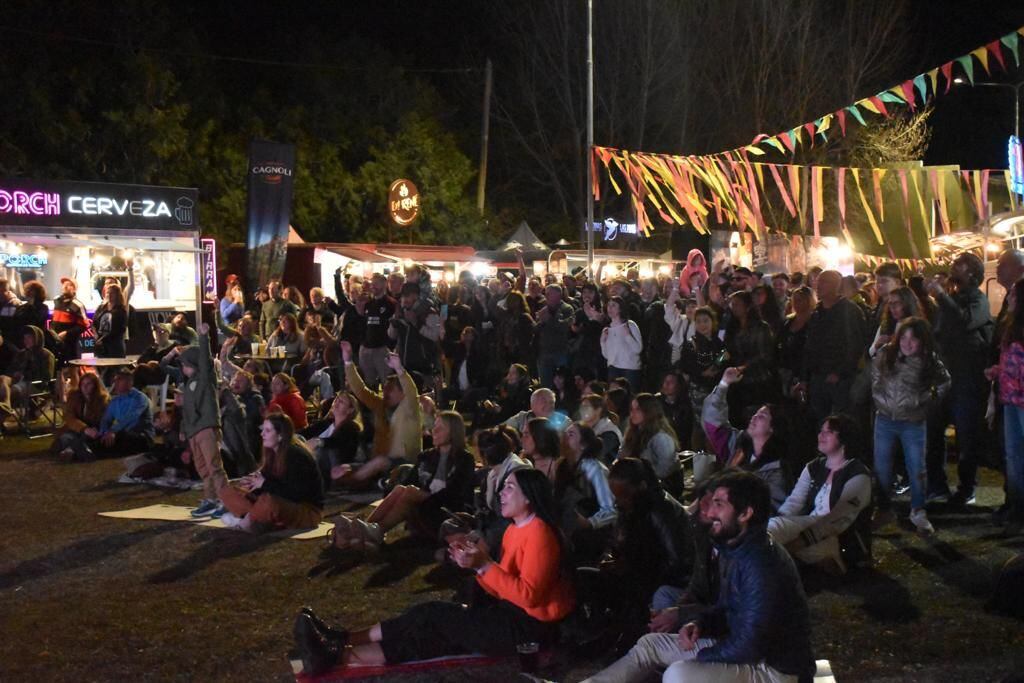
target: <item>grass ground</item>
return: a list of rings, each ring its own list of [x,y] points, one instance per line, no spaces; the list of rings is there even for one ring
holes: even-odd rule
[[[366,625],[421,600],[448,598],[458,577],[432,563],[432,549],[400,538],[378,556],[359,563],[325,556],[320,542],[251,537],[237,532],[183,524],[102,518],[95,513],[157,503],[192,505],[199,495],[112,483],[122,473],[118,461],[61,466],[47,455],[48,440],[0,439],[0,497],[5,503],[0,525],[0,681],[291,681],[286,656],[296,607],[308,603],[326,616],[350,626]],[[875,541],[876,568],[838,581],[808,576],[816,656],[830,659],[839,681],[997,681],[1024,672],[1024,629],[1021,621],[989,614],[981,606],[989,598],[995,569],[1013,554],[1024,551],[1024,538],[1001,539],[989,522],[989,509],[1001,499],[998,476],[986,471],[976,508],[958,514],[936,505],[932,517],[939,533],[929,541],[894,527]],[[511,680],[513,670],[498,668],[418,680]],[[548,675],[574,682],[600,665],[596,662],[567,663]]]

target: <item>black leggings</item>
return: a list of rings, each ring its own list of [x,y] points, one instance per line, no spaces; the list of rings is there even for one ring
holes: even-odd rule
[[[510,656],[516,653],[516,645],[527,642],[552,643],[557,632],[557,624],[538,621],[508,601],[494,599],[489,596],[473,607],[439,600],[416,605],[397,617],[381,622],[381,646],[387,663],[397,663],[453,655],[479,653],[494,656]]]

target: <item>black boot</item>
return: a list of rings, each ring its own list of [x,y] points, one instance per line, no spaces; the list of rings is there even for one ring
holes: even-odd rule
[[[300,610],[300,614],[304,614],[309,617],[317,631],[326,639],[335,642],[339,648],[343,648],[348,642],[349,635],[347,630],[332,627],[317,616],[311,607],[307,606],[303,606]]]
[[[296,620],[293,630],[297,653],[302,661],[304,673],[318,675],[330,670],[340,659],[341,649],[337,644],[321,635],[310,617],[304,613],[300,613]]]

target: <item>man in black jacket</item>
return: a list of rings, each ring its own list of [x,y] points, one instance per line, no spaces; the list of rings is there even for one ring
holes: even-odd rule
[[[663,380],[671,365],[671,347],[669,343],[672,331],[665,319],[665,305],[659,296],[657,279],[647,278],[641,282],[641,316],[640,327],[643,344],[642,357],[644,371],[643,382],[643,390],[652,393],[659,391]]]
[[[819,303],[808,323],[805,350],[804,375],[810,410],[815,419],[819,422],[830,414],[847,411],[850,403],[850,390],[864,352],[864,318],[858,306],[840,295],[842,276],[836,271],[825,271],[818,277],[817,288]]]
[[[662,679],[666,683],[699,680],[810,682],[815,674],[815,661],[811,650],[809,612],[806,599],[796,567],[785,549],[772,541],[765,530],[771,505],[767,485],[755,475],[745,472],[729,472],[717,478],[709,512],[711,539],[718,551],[721,587],[716,603],[680,629],[678,634],[654,633],[644,636],[626,655],[611,666],[587,680],[592,683],[641,681],[658,668],[668,667]]]
[[[974,502],[977,469],[984,444],[983,422],[989,385],[983,374],[989,357],[994,325],[990,311],[988,298],[979,288],[984,279],[984,265],[978,257],[964,252],[953,261],[950,276],[956,286],[956,291],[951,297],[935,279],[927,284],[928,291],[935,299],[939,309],[935,335],[944,362],[951,375],[952,385],[948,394],[949,408],[956,431],[956,439],[959,452],[958,474],[959,484],[956,492],[949,501],[955,505],[966,505]],[[936,470],[935,474],[942,478],[943,462],[928,462],[927,468]]]

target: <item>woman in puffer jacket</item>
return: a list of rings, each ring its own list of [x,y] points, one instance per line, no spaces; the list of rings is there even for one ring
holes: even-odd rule
[[[928,407],[950,388],[950,375],[937,356],[929,323],[921,317],[909,317],[899,324],[893,337],[875,356],[872,366],[872,391],[876,412],[874,435],[874,468],[880,487],[877,512],[874,527],[879,528],[894,520],[889,497],[893,473],[893,445],[900,440],[910,480],[911,494],[910,520],[919,532],[930,535],[934,530],[925,513],[926,483],[925,448]]]

